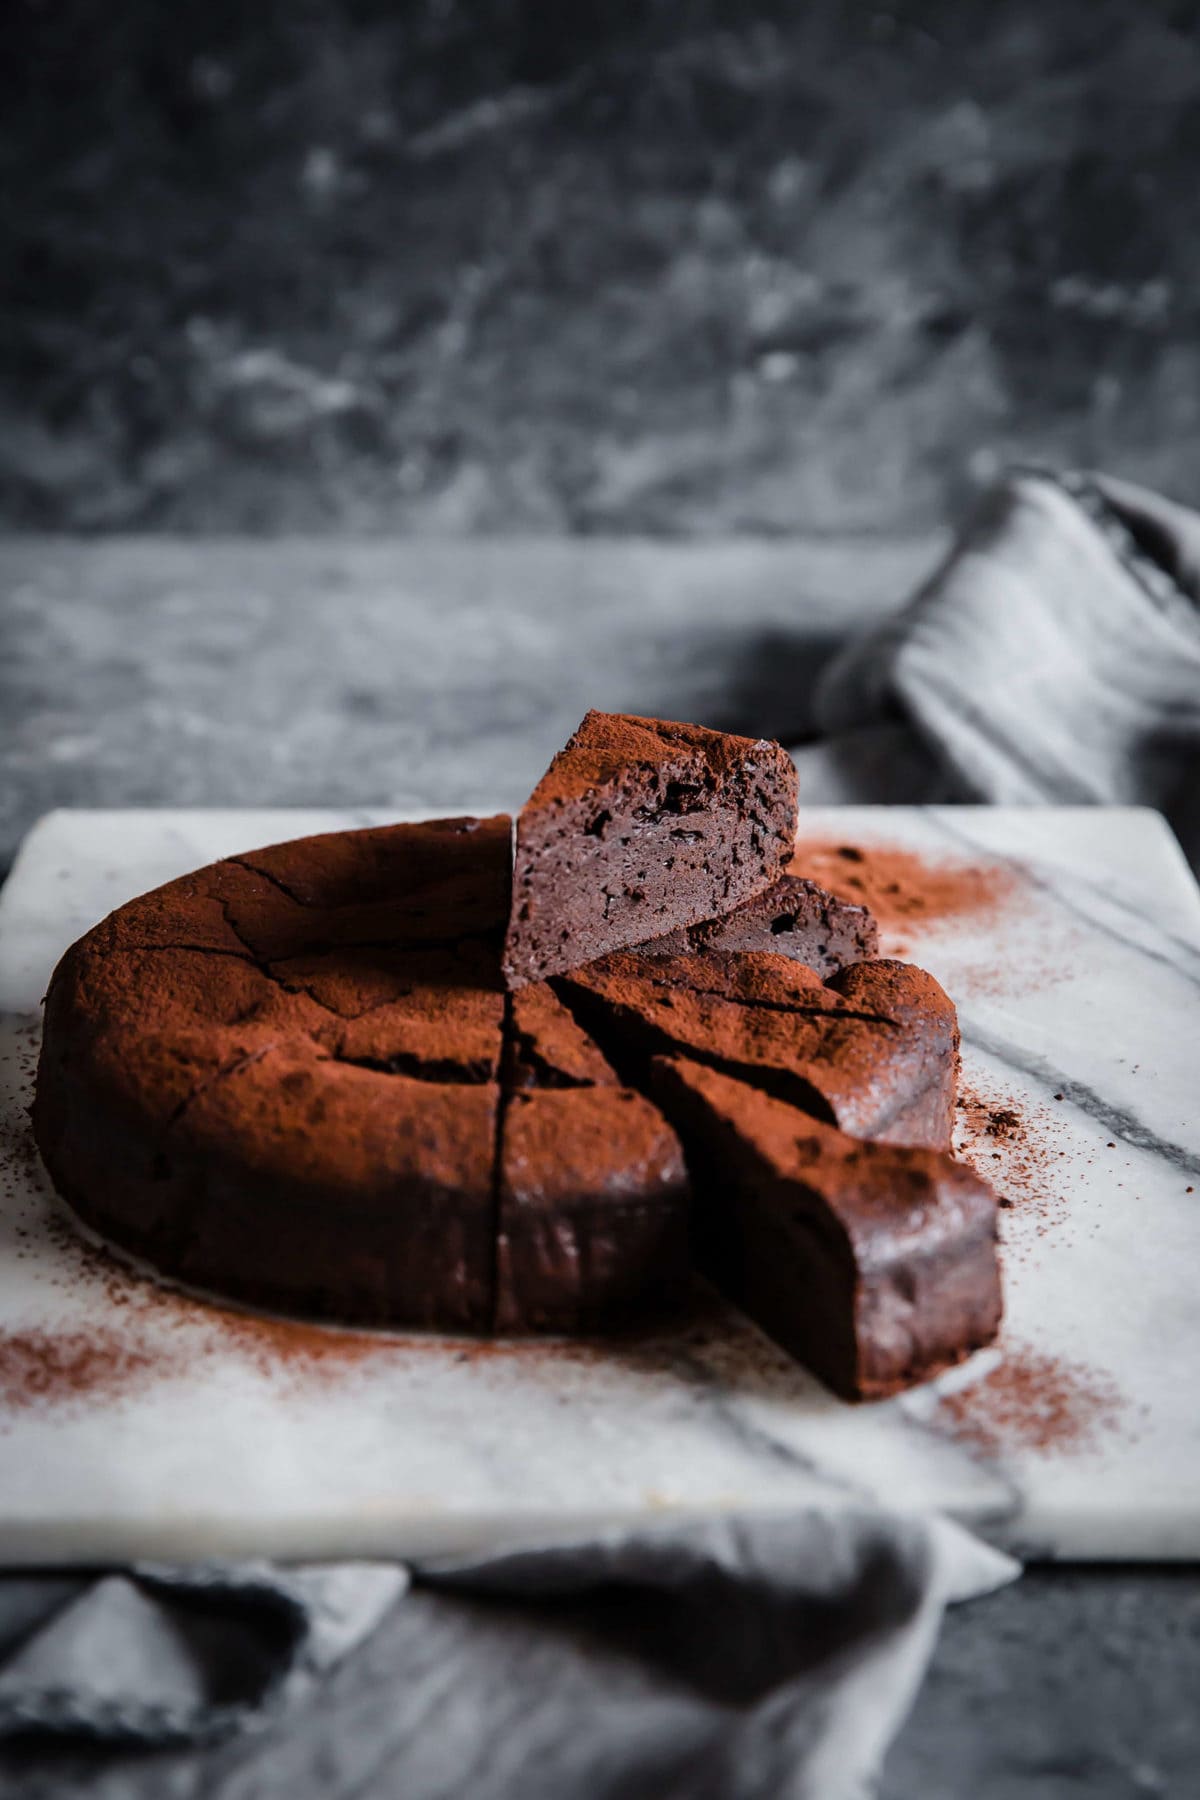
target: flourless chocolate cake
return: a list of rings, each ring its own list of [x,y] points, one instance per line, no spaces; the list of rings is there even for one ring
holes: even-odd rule
[[[474,1332],[591,1332],[657,1317],[686,1291],[693,1259],[765,1328],[843,1395],[870,1397],[923,1378],[987,1340],[999,1316],[994,1195],[948,1156],[959,1043],[954,1007],[930,975],[875,956],[874,922],[783,867],[794,832],[795,773],[779,747],[688,727],[591,713],[522,814],[514,869],[510,819],[459,819],[313,837],[227,859],[128,903],[68,950],[50,982],[34,1113],[36,1139],[56,1187],[87,1225],[171,1278],[256,1306],[341,1321]]]

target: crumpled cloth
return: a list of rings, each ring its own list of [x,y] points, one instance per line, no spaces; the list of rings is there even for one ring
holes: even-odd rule
[[[396,1794],[535,1800],[541,1796],[843,1800],[865,1795],[920,1682],[945,1604],[987,1591],[1013,1576],[1015,1565],[948,1522],[858,1508],[832,1492],[828,1501],[785,1517],[680,1522],[428,1565],[351,1564],[293,1569],[265,1565],[11,1576],[0,1584],[0,1735],[32,1731],[129,1743],[204,1743],[242,1729],[276,1730],[280,1771],[288,1769],[288,1732],[324,1674],[382,1630],[389,1660],[388,1780]],[[794,751],[807,801],[1145,802],[1168,812],[1195,862],[1200,838],[1200,517],[1174,503],[1101,476],[1015,473],[988,497],[945,561],[913,600],[826,668],[816,703],[823,739]],[[287,1790],[334,1796],[361,1790],[351,1741],[323,1743],[321,1771],[291,1770]]]
[[[941,566],[906,607],[837,656],[823,674],[814,703],[820,740],[795,752],[808,802],[987,802],[999,804],[1146,804],[1167,814],[1195,868],[1200,859],[1200,513],[1133,485],[1101,475],[1016,472],[989,493]]]
[[[285,1762],[288,1730],[322,1672],[389,1613],[386,1727],[388,1793],[495,1800],[604,1796],[669,1800],[762,1796],[764,1800],[856,1800],[869,1792],[875,1769],[917,1690],[946,1604],[991,1590],[1015,1576],[1017,1565],[948,1521],[852,1508],[832,1492],[829,1503],[796,1514],[673,1524],[402,1569],[395,1565],[169,1571],[147,1567],[94,1580],[13,1581],[26,1589],[24,1630],[15,1633],[0,1680],[0,1722],[10,1732],[37,1724],[60,1734],[158,1744],[211,1741],[237,1727],[277,1728]],[[344,1731],[323,1744],[320,1777],[310,1786],[303,1766],[278,1790],[326,1797],[357,1792],[362,1746]]]

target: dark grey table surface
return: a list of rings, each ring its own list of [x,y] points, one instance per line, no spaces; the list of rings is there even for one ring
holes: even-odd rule
[[[603,541],[471,543],[22,539],[0,546],[0,870],[35,817],[54,805],[470,805],[476,796],[516,803],[588,705],[657,713],[799,740],[810,730],[812,677],[837,639],[902,599],[939,552],[936,539],[720,543],[689,547]],[[1033,1567],[1016,1586],[950,1613],[925,1687],[887,1762],[883,1800],[1009,1800],[1018,1796],[1192,1796],[1200,1792],[1200,1569]],[[91,1753],[29,1741],[0,1747],[0,1794],[251,1799],[389,1796],[390,1636],[387,1625],[328,1680],[317,1702],[256,1735],[206,1752]]]

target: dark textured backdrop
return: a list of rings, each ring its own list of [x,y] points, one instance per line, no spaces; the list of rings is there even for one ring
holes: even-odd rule
[[[941,518],[1010,457],[1096,462],[1200,500],[1200,5],[1149,0],[804,0],[71,0],[6,0],[0,83],[0,523],[48,529],[777,532],[919,525]]]

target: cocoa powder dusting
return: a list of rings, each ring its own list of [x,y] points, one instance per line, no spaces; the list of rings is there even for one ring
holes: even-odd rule
[[[164,1287],[121,1264],[111,1253],[78,1237],[66,1221],[55,1218],[49,1232],[65,1261],[65,1271],[50,1284],[74,1298],[98,1294],[118,1314],[113,1324],[92,1323],[0,1331],[0,1414],[42,1405],[62,1414],[94,1400],[116,1400],[189,1375],[213,1355],[234,1356],[259,1375],[291,1390],[337,1379],[348,1369],[395,1346],[397,1339],[241,1313]]]
[[[948,1428],[954,1437],[991,1457],[1030,1450],[1045,1455],[1066,1455],[1092,1449],[1103,1436],[1127,1423],[1128,1407],[1113,1382],[1085,1364],[1010,1344],[996,1369],[968,1388],[939,1398],[935,1422]]]
[[[55,1236],[61,1250],[70,1246],[77,1284],[99,1285],[107,1303],[127,1313],[120,1340],[146,1348],[146,1378],[173,1377],[208,1354],[233,1354],[260,1375],[292,1387],[337,1379],[343,1372],[409,1344],[409,1338],[251,1313],[166,1286],[128,1266],[106,1248],[83,1240],[64,1218],[55,1222]]]
[[[347,1328],[324,1327],[302,1321],[237,1312],[204,1301],[175,1293],[172,1297],[178,1308],[191,1310],[192,1322],[208,1325],[214,1341],[249,1362],[260,1374],[287,1378],[292,1384],[336,1380],[346,1371],[396,1350],[399,1345],[408,1346],[408,1339]]]
[[[1061,1173],[1065,1158],[1063,1122],[1050,1107],[1026,1100],[1018,1107],[1009,1095],[988,1097],[974,1087],[960,1083],[954,1147],[957,1155],[996,1190],[1001,1208],[1021,1215],[1022,1223],[1032,1225],[1034,1237],[1067,1221],[1068,1206]]]
[[[95,1327],[87,1329],[0,1331],[0,1410],[18,1410],[41,1404],[80,1402],[95,1398],[116,1398],[145,1382],[172,1372],[160,1346],[140,1341],[138,1335]]]
[[[812,878],[846,900],[869,906],[880,928],[880,954],[920,960],[919,938],[950,922],[967,925],[977,941],[995,930],[995,951],[969,963],[958,954],[953,970],[956,998],[1003,998],[1059,982],[1076,967],[1087,934],[1053,905],[1022,866],[1009,862],[958,859],[887,844],[852,844],[830,840],[802,840],[797,846],[789,872]]]
[[[875,843],[858,845],[832,840],[805,840],[798,841],[789,872],[812,878],[846,901],[868,905],[884,933],[895,934],[926,923],[967,916],[983,920],[1000,913],[1019,884],[1019,873],[1009,865],[989,862],[968,862],[923,854],[900,846]]]

